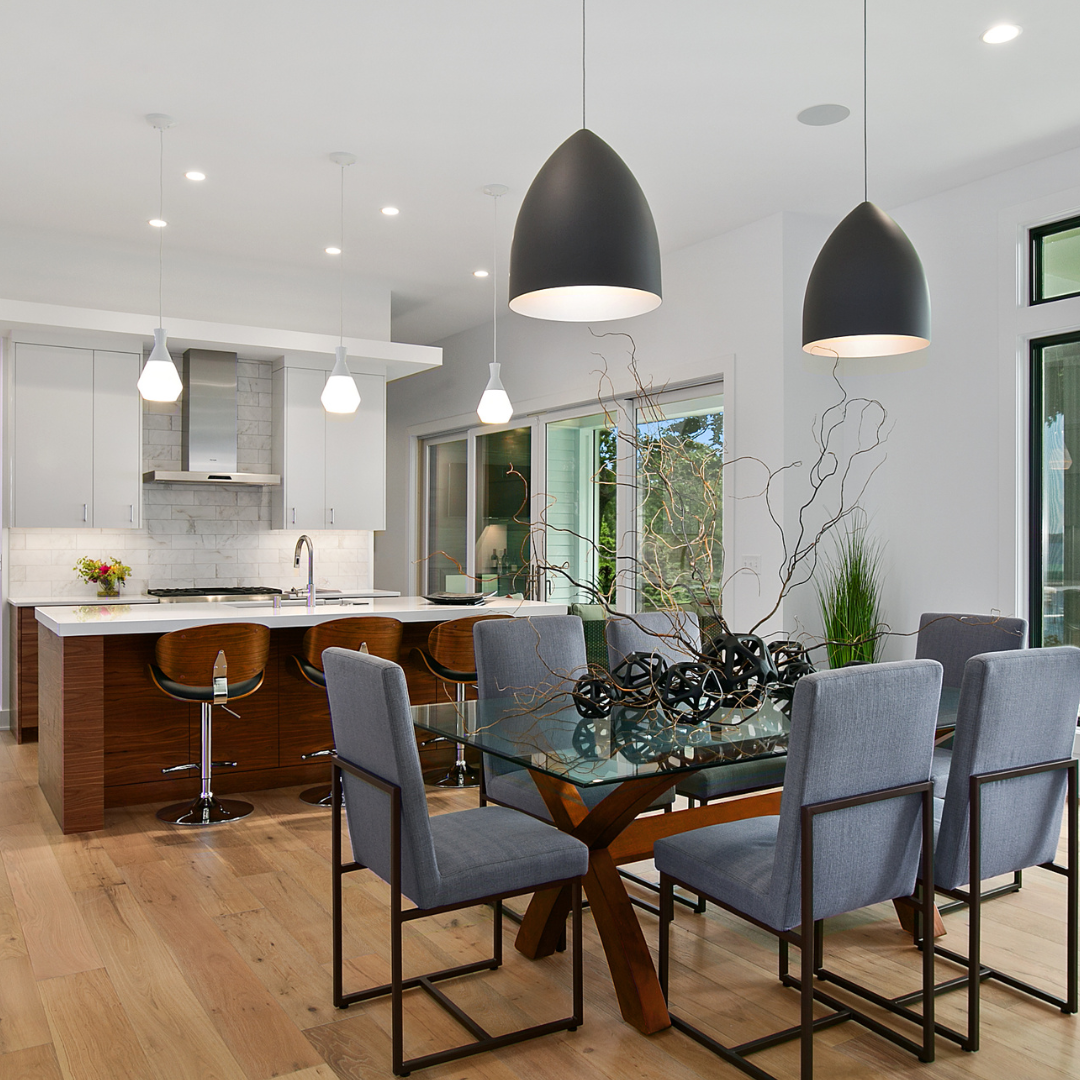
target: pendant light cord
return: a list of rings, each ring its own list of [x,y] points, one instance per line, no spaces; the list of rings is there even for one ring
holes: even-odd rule
[[[582,78],[582,129],[586,128],[586,0],[582,0],[581,27],[581,56]]]
[[[159,241],[159,329],[163,327],[163,307],[162,303],[163,287],[163,247],[164,225],[158,227]],[[164,129],[159,127],[159,211],[158,220],[164,223],[163,208],[163,157]]]
[[[498,299],[497,247],[497,211],[499,195],[493,195],[494,206],[493,211],[493,251],[492,268],[493,290],[492,302],[493,310],[493,362],[498,363],[497,350],[497,321]]]
[[[863,0],[863,134],[864,180],[864,202],[868,201],[867,160],[867,0]]]
[[[339,218],[339,244],[341,251],[339,258],[339,344],[343,346],[343,316],[344,294],[344,252],[345,248],[344,239],[344,178],[346,165],[341,165],[340,170],[340,195]]]

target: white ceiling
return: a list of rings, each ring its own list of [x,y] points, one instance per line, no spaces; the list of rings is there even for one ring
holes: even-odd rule
[[[325,155],[343,149],[359,156],[346,175],[349,271],[390,282],[396,340],[428,343],[490,318],[491,284],[471,277],[474,268],[490,266],[492,206],[481,187],[497,181],[511,188],[500,204],[500,259],[503,275],[516,208],[540,164],[580,123],[580,5],[578,0],[156,0],[2,0],[0,82],[0,224],[105,238],[114,243],[156,246],[157,136],[142,118],[149,112],[169,112],[179,124],[165,136],[167,244],[209,256],[325,270],[337,229],[338,172]],[[664,251],[671,251],[783,209],[840,217],[861,198],[861,0],[589,0],[588,124],[623,156],[650,199]],[[1080,143],[1080,99],[1075,78],[1080,4],[1071,0],[869,0],[869,197],[887,208]],[[853,115],[834,127],[809,128],[794,120],[801,108],[825,102],[845,103]],[[998,21],[1017,21],[1025,32],[1011,44],[990,47],[978,36]],[[201,186],[182,179],[189,167],[208,173]],[[377,212],[386,203],[401,207],[395,220]]]

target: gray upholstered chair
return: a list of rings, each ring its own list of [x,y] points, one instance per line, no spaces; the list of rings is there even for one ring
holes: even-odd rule
[[[667,995],[673,884],[680,884],[779,936],[781,982],[801,990],[802,1013],[799,1027],[730,1049],[673,1014],[671,1023],[729,1062],[759,1077],[745,1055],[789,1038],[802,1037],[802,1080],[812,1077],[813,1027],[830,1021],[813,1015],[815,999],[837,1011],[836,1019],[856,1019],[927,1061],[934,1060],[933,955],[923,950],[921,1019],[898,1002],[875,995],[824,967],[822,919],[906,895],[918,872],[932,875],[933,798],[929,777],[942,667],[933,661],[915,660],[818,672],[801,678],[794,691],[786,781],[779,815],[724,823],[656,841],[653,860],[661,873],[660,981]],[[922,1040],[914,1042],[832,997],[815,984],[828,980],[920,1023]],[[801,979],[788,974],[788,943],[801,948]],[[923,896],[922,917],[932,918],[932,897]]]
[[[1024,649],[1027,645],[1028,624],[1026,619],[988,614],[973,614],[929,612],[921,614],[915,657],[934,659],[943,665],[943,704],[954,704],[958,700],[966,662],[973,656],[984,653]],[[935,749],[932,771],[937,796],[942,797],[947,787],[952,757],[951,736]],[[1018,891],[1022,886],[1022,873],[1017,872],[1010,883],[990,889],[983,896],[983,900]],[[949,903],[941,910],[948,911],[963,905]]]
[[[608,643],[609,663],[612,670],[628,654],[635,651],[658,654],[670,664],[693,659],[692,650],[700,645],[698,618],[694,613],[661,611],[637,614],[633,616],[609,619],[606,630]],[[696,771],[682,778],[675,789],[676,794],[686,797],[691,807],[697,802],[704,804],[716,799],[780,786],[784,783],[785,759],[778,756]]]
[[[587,668],[582,622],[577,616],[567,615],[495,621],[475,624],[474,630],[478,698],[517,697],[526,700],[569,691]],[[527,770],[485,754],[482,772],[481,804],[489,802],[517,809],[546,821],[551,820],[547,807]],[[608,784],[578,788],[586,807],[594,806],[614,790]],[[668,791],[657,800],[650,809],[670,807],[674,800],[674,792]]]
[[[1059,1007],[1065,1013],[1077,1012],[1078,877],[1077,856],[1077,762],[1072,758],[1080,694],[1080,648],[1067,647],[988,653],[970,658],[965,666],[956,724],[955,748],[944,800],[934,799],[939,822],[935,845],[934,888],[970,906],[967,958],[937,945],[936,953],[968,968],[968,977],[942,985],[941,990],[968,986],[967,1034],[949,1033],[970,1052],[979,1049],[979,990],[981,981],[989,977]],[[980,959],[980,881],[1034,866],[1041,866],[1067,876],[1069,903],[1067,919],[1067,995],[1064,1000],[987,966]],[[1053,862],[1060,834],[1063,805],[1067,808],[1069,865],[1062,867]]]
[[[588,850],[580,841],[526,815],[501,807],[479,808],[429,817],[404,672],[397,664],[369,655],[333,647],[322,653],[336,750],[332,763],[333,799],[333,853],[334,1003],[339,1008],[390,993],[392,1000],[393,1072],[400,1074],[558,1030],[574,1030],[582,1021],[581,908],[580,878],[588,868]],[[498,967],[502,961],[501,899],[549,886],[572,885],[573,931],[573,1016],[493,1037],[432,986],[432,982]],[[348,994],[343,993],[342,918],[342,874],[367,867],[391,886],[391,983]],[[402,976],[402,923],[466,906],[494,903],[493,957],[422,976]],[[475,1036],[472,1043],[406,1060],[403,1056],[403,990],[422,986]],[[348,824],[354,862],[342,865],[341,812],[343,792],[348,806]],[[417,907],[402,911],[403,895]]]

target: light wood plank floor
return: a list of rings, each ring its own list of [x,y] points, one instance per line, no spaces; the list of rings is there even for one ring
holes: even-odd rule
[[[63,837],[36,785],[36,746],[17,746],[7,732],[0,733],[0,1077],[89,1080],[260,1080],[278,1075],[303,1080],[389,1077],[389,1004],[377,1001],[339,1012],[331,1005],[330,846],[329,814],[298,801],[296,788],[253,795],[256,813],[241,823],[210,830],[186,830],[157,823],[151,807],[109,811],[103,832]],[[984,989],[983,1050],[971,1056],[940,1040],[937,1062],[925,1066],[853,1023],[830,1029],[817,1038],[817,1077],[839,1080],[901,1077],[1063,1080],[1080,1075],[1080,1021],[991,984]],[[597,937],[586,914],[586,1018],[583,1028],[426,1071],[429,1080],[547,1080],[554,1078],[665,1080],[742,1076],[675,1031],[644,1038],[621,1021]],[[795,1022],[798,999],[775,980],[775,948],[768,936],[712,910],[705,918],[680,909],[674,934],[673,1005],[731,1042]],[[988,959],[1059,988],[1063,980],[1064,881],[1032,870],[1021,893],[985,907],[984,949]],[[493,1031],[566,1013],[570,970],[565,954],[533,964],[511,947],[513,927],[508,924],[504,969],[453,983],[456,1000],[481,1013]],[[838,921],[825,940],[830,963],[891,993],[911,988],[918,976],[918,958],[885,905]],[[346,887],[346,956],[355,985],[388,978],[384,885],[362,871]],[[412,925],[405,964],[428,970],[485,955],[490,941],[490,912],[478,909]],[[460,1034],[444,1014],[416,993],[407,997],[407,1053],[414,1054],[454,1043]],[[760,1055],[761,1064],[781,1077],[797,1077],[797,1048],[792,1044]],[[475,794],[433,790],[428,798],[435,813],[475,805]],[[952,942],[962,948],[966,915],[946,916]],[[939,999],[943,1019],[958,1019],[964,995]],[[655,942],[656,920],[643,915],[646,935]]]

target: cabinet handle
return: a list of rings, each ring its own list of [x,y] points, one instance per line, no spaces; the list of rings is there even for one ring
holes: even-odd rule
[[[334,507],[330,507],[330,523],[333,527],[335,520]]]
[[[88,521],[88,504],[84,502],[83,507],[82,519],[84,523]]]
[[[129,504],[129,522],[133,523],[133,504]]]
[[[296,524],[296,518],[295,507],[293,507],[291,511],[291,524],[294,525]]]

